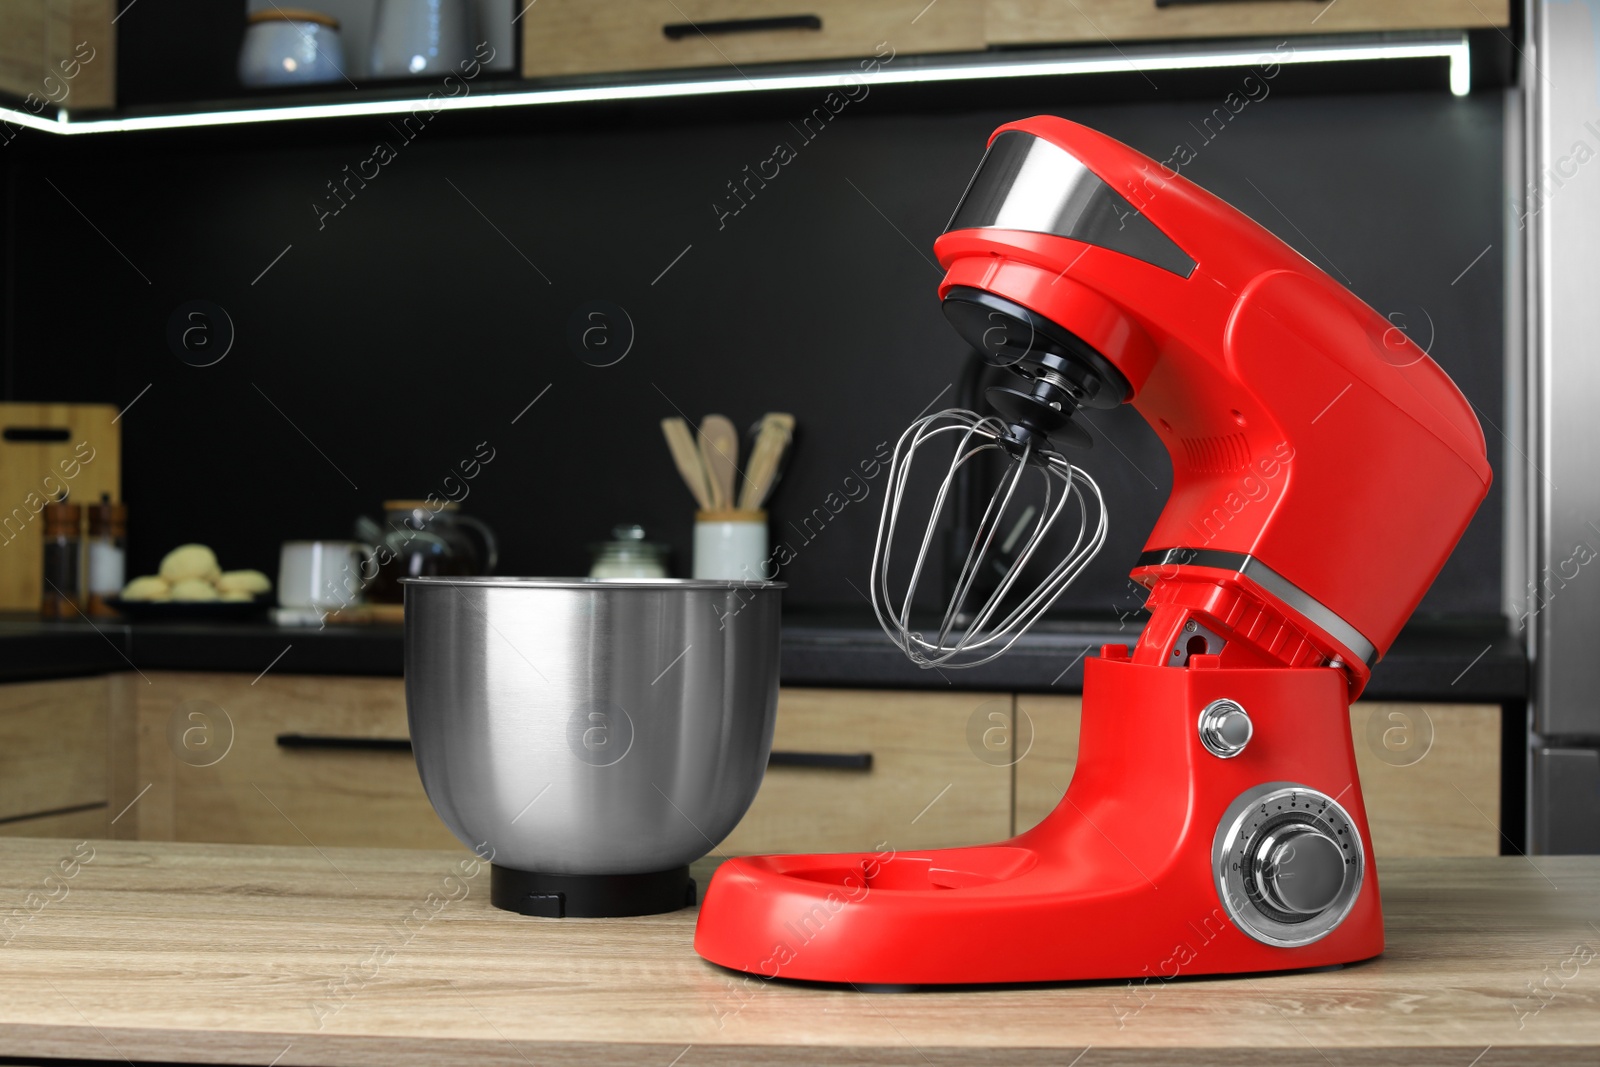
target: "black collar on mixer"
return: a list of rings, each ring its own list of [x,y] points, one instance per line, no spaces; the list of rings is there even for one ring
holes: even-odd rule
[[[1007,445],[1014,453],[1056,451],[1063,445],[1092,448],[1092,437],[1071,419],[1079,408],[1111,409],[1131,397],[1131,386],[1118,369],[1075,334],[1023,306],[973,287],[955,286],[947,292],[942,306],[947,319],[989,364],[1006,368],[1023,380],[1017,387],[993,386],[985,392],[990,405],[1008,425]]]

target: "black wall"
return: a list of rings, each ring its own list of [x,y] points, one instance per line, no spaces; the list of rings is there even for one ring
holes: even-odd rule
[[[1250,214],[1426,343],[1480,412],[1498,468],[1502,393],[1501,95],[1491,92],[1456,100],[1442,91],[1271,96],[1248,106],[1209,144],[1194,130],[1227,89],[1175,97],[1153,89],[1138,103],[1075,103],[1034,88],[950,93],[936,103],[885,90],[849,108],[810,144],[789,123],[818,103],[808,93],[751,103],[438,115],[409,143],[386,119],[70,138],[26,135],[3,150],[9,201],[5,391],[8,399],[128,402],[151,386],[121,421],[134,573],[147,571],[179,541],[211,542],[227,565],[273,569],[282,539],[348,536],[352,519],[390,497],[442,492],[453,469],[487,440],[496,457],[471,484],[463,509],[494,524],[506,542],[502,573],[569,574],[587,570],[585,547],[619,521],[638,521],[675,546],[685,574],[692,503],[676,477],[657,425],[662,416],[723,411],[744,425],[769,409],[795,412],[803,436],[773,505],[773,533],[798,549],[786,572],[792,605],[861,607],[883,476],[807,545],[790,524],[817,506],[959,375],[966,351],[937,309],[931,249],[997,124],[1047,110],[1097,127],[1162,159],[1182,140],[1200,150],[1185,174]],[[1113,533],[1103,556],[1062,604],[1089,613],[1128,607],[1124,577],[1166,495],[1170,469],[1164,451],[1132,410],[1094,416],[1119,445],[1079,457],[1108,493]],[[1498,611],[1501,522],[1494,491],[1423,607],[1438,612]],[[167,345],[169,318],[192,299],[223,306],[237,330],[231,353],[212,367],[187,366]],[[566,338],[575,308],[600,298],[624,307],[637,333],[628,357],[610,368],[585,365]],[[726,185],[782,140],[798,154],[740,214],[717,220]],[[338,214],[320,220],[315,204],[333,207],[326,184],[369,157],[382,141],[396,154]]]

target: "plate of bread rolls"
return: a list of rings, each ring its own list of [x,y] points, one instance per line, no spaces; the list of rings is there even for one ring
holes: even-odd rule
[[[136,577],[126,583],[118,596],[107,601],[117,611],[133,620],[247,620],[262,617],[273,602],[271,579],[258,570],[222,570],[214,551],[204,544],[184,544],[174,549],[163,558],[157,574]]]

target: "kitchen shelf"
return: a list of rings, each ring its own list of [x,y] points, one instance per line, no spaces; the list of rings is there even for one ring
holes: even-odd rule
[[[1368,89],[1398,85],[1431,86],[1464,95],[1473,87],[1474,50],[1496,53],[1477,62],[1480,71],[1499,71],[1504,42],[1494,31],[1451,30],[1303,36],[1286,45],[1268,38],[1000,49],[970,53],[894,56],[889,60],[833,60],[765,64],[747,69],[707,68],[519,79],[486,73],[452,92],[433,80],[371,83],[349,90],[261,91],[166,104],[34,114],[0,105],[0,122],[63,136],[297,121],[566,105],[623,104],[658,101],[760,97],[807,91],[821,101],[828,92],[864,85],[870,89],[904,86],[969,88],[984,84],[1069,79],[1124,79],[1132,87],[1110,97],[1143,91],[1152,72],[1168,72],[1168,80],[1200,79],[1205,94],[1217,88],[1204,81],[1207,73],[1284,67],[1307,79],[1309,89]]]

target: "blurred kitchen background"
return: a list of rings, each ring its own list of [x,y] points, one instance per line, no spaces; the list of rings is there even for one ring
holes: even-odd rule
[[[6,397],[125,404],[151,386],[122,422],[131,575],[152,572],[167,549],[187,540],[227,547],[225,562],[272,571],[283,539],[341,536],[388,498],[426,498],[485,440],[496,453],[461,505],[501,535],[501,574],[586,574],[589,544],[634,521],[671,546],[676,571],[687,575],[693,506],[660,439],[660,418],[725,411],[743,428],[771,409],[795,414],[800,437],[771,509],[773,539],[790,538],[797,557],[784,571],[790,607],[858,608],[882,496],[844,507],[809,543],[800,523],[930,403],[952,403],[970,351],[939,313],[932,250],[996,126],[1022,115],[1060,112],[1165,160],[1180,143],[1196,148],[1184,174],[1238,206],[1346,284],[1434,353],[1482,415],[1502,422],[1505,267],[1497,253],[1456,277],[1483,248],[1504,245],[1504,93],[1448,94],[1443,61],[1417,62],[1424,90],[1382,91],[1405,74],[1372,62],[1344,92],[1315,91],[1328,73],[1289,66],[1222,129],[1210,112],[1251,70],[873,88],[807,142],[790,126],[820,104],[825,91],[436,114],[407,142],[389,116],[75,138],[26,138],[8,147]],[[120,99],[170,101],[176,82],[207,98],[239,95],[234,65],[243,18],[227,4],[140,0],[119,23]],[[1126,575],[1170,487],[1170,461],[1140,417],[1126,408],[1092,420],[1110,439],[1079,460],[1104,486],[1114,527],[1107,548],[1061,606],[1082,613],[1125,611]],[[1422,609],[1442,613],[1501,613],[1502,478]],[[226,359],[200,370],[173,357],[167,320],[193,299],[223,307],[236,335]],[[575,314],[596,299],[624,308],[635,338],[614,366],[589,366],[567,338]],[[743,181],[783,141],[798,155],[738,213],[727,183]],[[1503,78],[1509,46],[1490,31],[1477,75]],[[381,141],[396,151],[373,179],[349,181]],[[373,2],[346,1],[333,14],[371,16]],[[1506,443],[1486,425],[1497,464]]]
[[[283,13],[267,0],[21,0],[0,14],[0,82],[11,110],[0,151],[4,401],[109,405],[117,414],[128,577],[153,573],[177,544],[207,543],[226,566],[276,575],[284,541],[346,538],[387,500],[447,496],[498,534],[500,575],[588,574],[593,545],[628,523],[669,547],[670,573],[688,576],[695,506],[662,439],[661,420],[725,412],[742,433],[769,411],[793,414],[797,430],[768,508],[771,543],[788,543],[784,680],[792,703],[832,691],[944,689],[877,636],[863,592],[882,500],[882,458],[914,416],[970,397],[978,364],[939,312],[932,249],[998,124],[1044,112],[1086,123],[1165,161],[1188,146],[1183,174],[1241,209],[1354,291],[1430,352],[1475,406],[1488,438],[1495,487],[1370,691],[1446,749],[1451,706],[1485,709],[1451,774],[1483,777],[1469,849],[1573,851],[1600,847],[1590,815],[1537,823],[1540,807],[1600,813],[1584,743],[1541,795],[1537,729],[1529,717],[1528,582],[1541,564],[1524,363],[1527,16],[1519,4],[1335,2],[1152,4],[1151,0],[821,3],[819,13],[741,2],[587,4],[478,0],[454,90],[435,66],[396,74],[375,60],[377,0],[315,0],[311,33],[340,36],[339,76],[323,83],[250,85],[241,80],[241,49]],[[1100,481],[1112,521],[1106,550],[1059,602],[1054,637],[956,683],[983,690],[1019,723],[1028,698],[1072,701],[1085,648],[1134,633],[1140,596],[1125,578],[1170,487],[1170,461],[1140,417],[1129,408],[1090,414],[1097,446],[1075,459]],[[153,670],[253,673],[289,643],[281,673],[397,675],[398,636],[284,637],[263,620],[215,638],[215,627],[106,621],[99,651],[39,655],[40,672]],[[770,88],[771,76],[860,71],[872,60],[906,82],[871,81],[820,122],[826,87]],[[427,95],[517,98],[518,106],[388,113],[380,105]],[[227,354],[205,367],[183,338],[192,323]],[[67,81],[59,58],[87,39],[96,55]],[[603,356],[582,339],[597,306],[607,333]],[[717,78],[752,91],[674,92]],[[793,159],[750,183],[781,142]],[[911,71],[955,68],[960,80],[911,80]],[[1376,753],[1384,767],[1424,767],[1427,761]],[[1050,60],[1060,73],[1011,77]],[[465,482],[461,462],[493,455]],[[957,695],[959,721],[981,701]]]

